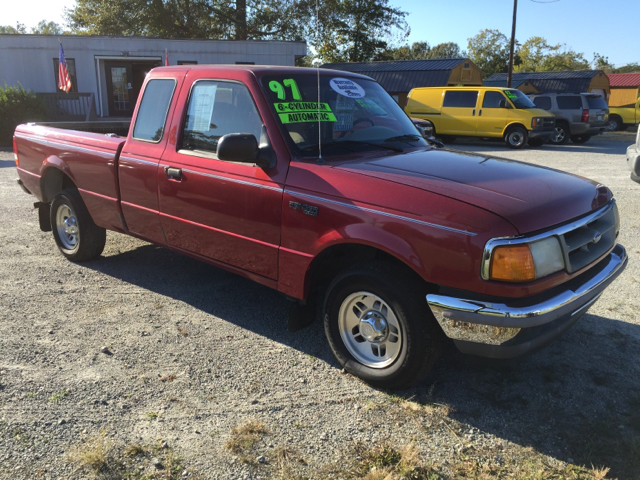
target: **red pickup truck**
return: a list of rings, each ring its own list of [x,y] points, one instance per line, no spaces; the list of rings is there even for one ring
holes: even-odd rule
[[[573,325],[627,265],[626,250],[616,242],[619,230],[618,211],[610,190],[584,178],[516,161],[436,148],[423,139],[405,113],[377,83],[364,76],[328,70],[258,66],[187,66],[155,68],[147,77],[126,138],[29,124],[17,127],[13,144],[21,187],[36,196],[41,230],[52,231],[59,250],[72,261],[86,261],[102,254],[106,229],[129,234],[215,265],[278,290],[293,301],[289,319],[291,328],[301,327],[321,313],[330,347],[346,370],[377,386],[402,387],[418,379],[432,366],[447,336],[465,353],[500,358],[512,357],[541,348]]]

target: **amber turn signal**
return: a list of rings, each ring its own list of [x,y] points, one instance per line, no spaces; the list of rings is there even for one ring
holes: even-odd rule
[[[495,280],[518,282],[530,281],[536,279],[536,273],[533,258],[529,246],[525,244],[512,246],[508,245],[497,247],[493,253],[491,268],[491,278]]]

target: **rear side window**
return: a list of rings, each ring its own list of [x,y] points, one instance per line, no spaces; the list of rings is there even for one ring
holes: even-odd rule
[[[149,81],[146,86],[137,116],[135,125],[132,138],[158,143],[162,138],[169,107],[176,83],[174,79],[155,79]]]
[[[557,96],[556,98],[559,109],[568,110],[578,110],[583,108],[581,96],[577,95],[571,96]]]
[[[446,91],[443,103],[443,107],[460,107],[475,108],[477,100],[478,91],[453,91],[449,90],[451,91]]]
[[[482,108],[500,108],[500,101],[503,101],[505,105],[507,104],[506,99],[502,93],[495,91],[485,91],[483,101]]]
[[[594,109],[608,109],[608,106],[602,96],[586,96],[589,107],[589,108]]]
[[[534,97],[533,102],[537,108],[540,108],[546,110],[551,110],[552,106],[551,98],[548,96],[542,96],[538,97]]]

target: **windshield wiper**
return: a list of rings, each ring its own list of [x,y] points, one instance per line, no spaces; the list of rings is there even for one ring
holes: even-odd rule
[[[407,134],[403,135],[400,135],[392,137],[385,139],[385,142],[402,141],[417,141],[422,137],[418,135],[414,134]]]

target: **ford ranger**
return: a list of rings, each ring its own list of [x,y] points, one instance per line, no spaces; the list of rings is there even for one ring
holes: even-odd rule
[[[289,319],[290,329],[305,327],[320,311],[329,345],[341,366],[375,386],[402,387],[419,379],[432,367],[447,336],[463,353],[506,359],[540,349],[571,327],[627,265],[626,250],[616,242],[619,230],[618,211],[610,189],[591,181],[552,169],[511,160],[437,148],[424,139],[396,102],[372,78],[340,71],[260,66],[202,66],[157,67],[147,76],[126,137],[29,124],[17,126],[13,146],[21,187],[35,196],[41,230],[51,231],[61,253],[74,263],[97,258],[104,248],[107,230],[125,233],[237,273],[279,291],[292,301]]]

